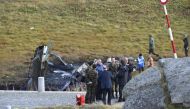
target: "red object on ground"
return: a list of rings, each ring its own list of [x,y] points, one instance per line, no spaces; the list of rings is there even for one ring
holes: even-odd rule
[[[76,97],[76,101],[77,103],[76,104],[80,106],[81,104],[83,106],[85,103],[85,96],[83,95],[77,94]]]
[[[85,103],[85,96],[83,95],[81,95],[80,99],[82,107]]]

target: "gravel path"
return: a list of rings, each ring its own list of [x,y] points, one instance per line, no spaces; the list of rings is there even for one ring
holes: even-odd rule
[[[53,91],[40,92],[40,93],[36,91],[0,91],[0,109],[7,109],[5,108],[7,105],[11,105],[12,109],[29,109],[37,107],[45,106],[46,107],[50,106],[65,105],[75,105],[76,103],[76,102],[75,98],[76,94],[85,94],[85,92],[65,92]]]

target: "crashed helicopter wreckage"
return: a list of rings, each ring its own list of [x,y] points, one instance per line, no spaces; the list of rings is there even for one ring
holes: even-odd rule
[[[84,79],[86,68],[87,70],[88,66],[85,62],[81,65],[79,65],[75,66],[71,64],[67,64],[60,56],[54,53],[49,51],[48,46],[44,45],[43,45],[36,48],[34,56],[32,59],[31,64],[29,68],[29,72],[30,78],[27,84],[27,89],[30,90],[37,90],[38,77],[42,76],[45,77],[45,85],[47,89],[45,90],[57,90],[62,91],[67,90],[72,84],[76,89],[76,87],[80,87],[79,84],[82,80],[83,77]]]

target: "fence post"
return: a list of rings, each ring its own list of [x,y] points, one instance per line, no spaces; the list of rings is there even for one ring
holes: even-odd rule
[[[38,77],[38,92],[44,92],[45,90],[45,86],[44,77]]]

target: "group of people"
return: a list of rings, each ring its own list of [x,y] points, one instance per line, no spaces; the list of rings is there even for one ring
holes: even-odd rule
[[[101,60],[102,59],[99,59],[89,63],[89,67],[86,72],[86,84],[87,88],[86,99],[86,103],[92,103],[99,100],[102,100],[104,104],[112,105],[111,104],[111,99],[114,98],[118,98],[118,102],[124,101],[124,99],[122,95],[122,91],[125,85],[132,77],[131,73],[132,73],[135,67],[135,65],[133,65],[133,60],[125,57],[124,57],[119,60],[117,60],[114,58],[108,58],[107,62],[103,64]],[[107,101],[106,99],[107,96]]]
[[[136,64],[134,64],[134,59],[123,57],[117,60],[113,57],[112,58],[108,58],[107,62],[103,64],[101,60],[102,59],[94,60],[93,62],[89,62],[89,66],[87,70],[86,69],[86,74],[85,81],[86,79],[87,92],[85,97],[86,101],[86,103],[92,103],[99,100],[102,100],[104,104],[108,104],[111,105],[111,99],[114,98],[118,98],[118,102],[124,101],[124,99],[122,95],[122,91],[125,85],[132,77],[132,72],[137,69],[139,69],[138,70],[140,74],[143,70],[144,72],[145,64],[145,60],[142,54],[141,52],[136,60]],[[155,45],[154,43],[154,39],[152,35],[150,35],[149,38],[149,54],[147,62],[147,67],[153,67],[154,65],[154,61],[152,55],[154,55],[160,58],[160,56],[154,52]],[[185,55],[188,56],[188,45],[189,47],[187,35],[183,40],[184,43]],[[108,97],[107,99],[106,101],[106,97]]]

